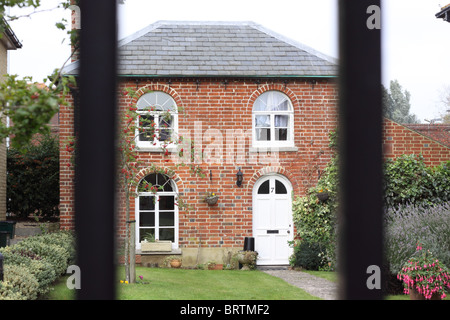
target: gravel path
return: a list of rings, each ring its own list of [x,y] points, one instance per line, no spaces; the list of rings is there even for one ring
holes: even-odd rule
[[[266,273],[280,278],[291,284],[296,286],[304,290],[310,294],[317,297],[321,298],[325,300],[337,300],[337,284],[333,282],[308,274],[304,272],[291,270],[272,270],[268,269],[266,270],[260,270]]]

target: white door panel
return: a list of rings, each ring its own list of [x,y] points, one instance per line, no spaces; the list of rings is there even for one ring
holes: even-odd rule
[[[253,235],[255,239],[255,249],[258,253],[257,265],[280,265],[289,263],[289,258],[293,251],[287,242],[292,240],[293,234],[291,195],[292,188],[288,180],[283,177],[274,175],[262,178],[254,187],[253,200]]]

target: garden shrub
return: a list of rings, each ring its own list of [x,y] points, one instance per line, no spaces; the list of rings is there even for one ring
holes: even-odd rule
[[[318,245],[321,249],[317,254],[321,264],[316,267],[327,270],[334,270],[336,265],[336,222],[338,203],[337,196],[338,198],[338,156],[335,154],[322,173],[320,178],[316,186],[308,189],[305,197],[296,197],[293,202],[293,220],[297,230],[297,238],[294,242],[294,255],[291,259],[291,262],[299,259],[297,256],[303,254],[301,250],[308,246],[302,247],[302,243],[313,244]],[[330,133],[330,148],[336,149],[336,137],[334,133]],[[323,202],[317,196],[318,192],[326,192],[329,198]]]
[[[27,267],[20,265],[14,265],[6,264],[4,267],[4,281],[11,285],[12,287],[13,294],[19,294],[24,297],[25,300],[35,300],[38,296],[38,291],[39,285],[37,280]]]
[[[7,247],[1,248],[0,252],[4,257],[4,261],[6,261],[8,265],[18,265],[24,266],[28,268],[30,273],[35,277],[39,285],[38,290],[38,294],[42,294],[47,292],[51,284],[57,277],[52,265],[48,262],[37,255],[31,251],[22,248],[18,248],[14,246]]]
[[[18,217],[25,217],[36,214],[43,217],[59,217],[59,143],[57,138],[48,134],[41,137],[37,144],[32,144],[27,147],[25,151],[20,151],[13,148],[8,148],[7,159],[7,211]]]
[[[447,162],[433,168],[426,166],[422,155],[416,155],[412,154],[399,156],[395,161],[390,159],[385,162],[384,171],[384,203],[386,208],[413,203],[421,203],[430,204],[450,201],[450,161]]]
[[[386,256],[390,273],[396,274],[400,271],[403,264],[416,252],[416,248],[419,243],[425,248],[429,249],[445,266],[450,266],[450,202],[431,205],[417,205],[411,204],[387,210],[385,218],[386,248]]]
[[[325,267],[323,259],[321,256],[324,252],[324,248],[318,243],[310,243],[306,241],[302,241],[299,245],[294,248],[294,255],[290,258],[294,260],[291,261],[291,265],[302,268],[307,270],[311,270],[316,271],[324,267]]]
[[[0,300],[26,300],[26,296],[25,298],[18,290],[14,288],[13,284],[7,281],[0,281]]]
[[[0,251],[4,257],[5,273],[5,281],[0,282],[0,299],[35,299],[40,295],[48,292],[50,286],[60,275],[65,273],[69,264],[73,262],[75,258],[75,253],[74,238],[72,232],[62,231],[29,237],[12,246],[1,248]],[[21,283],[22,281],[29,282],[29,285]],[[26,276],[21,275],[26,272]]]
[[[48,243],[43,241],[44,238],[40,236],[34,236],[26,239],[16,244],[16,247],[26,249],[31,251],[37,255],[44,259],[52,265],[57,275],[65,273],[68,263],[70,259],[70,254],[61,246],[50,242]]]

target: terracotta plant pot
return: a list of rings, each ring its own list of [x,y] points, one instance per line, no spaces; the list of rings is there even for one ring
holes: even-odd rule
[[[418,291],[414,289],[410,289],[410,294],[409,292],[410,298],[410,300],[427,300],[423,295],[417,292]],[[428,300],[441,300],[441,297],[439,293],[434,293],[430,299]]]
[[[180,268],[181,266],[181,262],[182,261],[178,260],[174,259],[176,260],[171,260],[170,263],[171,267],[174,268]]]

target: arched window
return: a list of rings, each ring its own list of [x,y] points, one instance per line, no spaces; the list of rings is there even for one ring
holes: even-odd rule
[[[256,100],[253,106],[253,147],[294,147],[293,134],[294,113],[292,104],[288,96],[281,92],[277,91],[267,91],[259,96]]]
[[[178,128],[178,119],[177,106],[174,100],[169,94],[159,91],[156,91],[147,93],[140,97],[137,103],[137,111],[139,115],[138,120],[136,136],[137,142],[137,146],[141,148],[154,148],[170,142]],[[143,131],[139,129],[139,128],[146,129]]]
[[[168,240],[172,241],[172,248],[178,248],[178,208],[176,204],[177,197],[176,186],[173,180],[164,174],[156,173],[151,173],[141,180],[139,187],[140,193],[136,200],[136,236],[137,248],[140,248],[140,242],[147,238],[148,241],[155,240]]]

